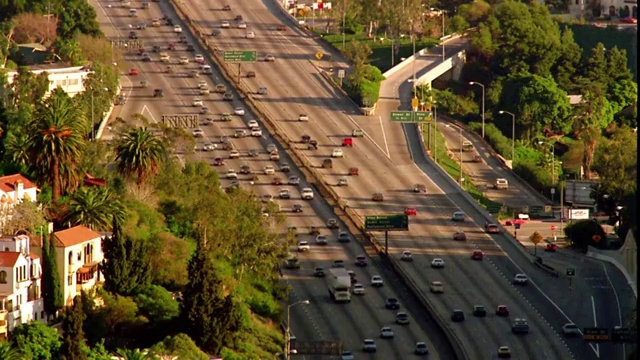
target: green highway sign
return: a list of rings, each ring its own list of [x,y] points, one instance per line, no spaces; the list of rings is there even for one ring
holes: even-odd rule
[[[609,341],[610,339],[608,328],[594,327],[583,328],[583,339],[588,342]]]
[[[570,277],[574,277],[576,273],[576,272],[575,268],[566,268],[566,276]]]
[[[223,58],[224,62],[236,63],[247,62],[257,62],[257,51],[224,51]]]
[[[538,215],[544,213],[544,206],[539,206],[535,205],[537,206],[530,206],[529,209],[529,214],[532,215]]]
[[[392,122],[412,122],[413,114],[411,111],[393,111],[390,116]]]
[[[408,231],[408,216],[404,214],[399,215],[393,215],[371,216],[365,216],[365,231],[392,231],[396,230],[403,231]]]
[[[489,213],[495,214],[500,213],[502,207],[501,204],[497,204],[491,203],[492,204],[487,204],[486,208]]]
[[[414,115],[414,122],[428,122],[432,120],[432,112],[430,111],[425,111],[421,112],[415,112]]]

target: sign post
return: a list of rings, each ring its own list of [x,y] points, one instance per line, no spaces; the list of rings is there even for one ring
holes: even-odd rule
[[[364,227],[365,231],[385,231],[385,253],[388,257],[388,231],[408,231],[408,215],[404,214],[398,215],[392,215],[370,216],[365,216],[365,220]]]
[[[238,77],[237,84],[241,83],[240,82],[241,76],[241,64],[249,62],[257,62],[257,51],[223,51],[223,61],[226,63],[238,63]]]
[[[576,271],[575,268],[566,268],[566,276],[568,277],[569,281],[569,288],[571,291],[572,287],[572,279],[575,275]]]
[[[338,69],[338,77],[340,80],[340,86],[342,89],[343,79],[345,76],[345,71],[344,69],[340,69],[339,71]]]

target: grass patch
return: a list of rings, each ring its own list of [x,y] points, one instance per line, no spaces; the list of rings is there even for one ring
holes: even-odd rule
[[[367,44],[371,48],[372,53],[369,57],[370,64],[377,67],[384,73],[392,67],[391,41],[387,39],[380,41],[379,37],[375,39],[371,39],[362,34],[345,34],[345,45],[354,40]],[[394,59],[394,65],[398,64],[401,58],[407,58],[413,55],[413,45],[410,38],[401,39],[398,51],[393,55]],[[342,52],[343,38],[342,34],[331,34],[315,29],[314,31],[322,36],[322,38],[339,51]],[[438,40],[434,38],[425,38],[416,41],[416,51],[426,47],[431,48],[437,44]]]
[[[439,166],[448,174],[457,181],[460,177],[460,165],[458,160],[450,157],[446,147],[445,137],[443,135],[440,131],[436,131],[435,136],[436,148],[435,157]],[[501,204],[492,200],[488,199],[480,189],[478,189],[467,174],[463,173],[463,187],[479,204],[485,208],[496,206],[501,206]],[[427,126],[423,126],[423,136],[425,140],[425,147],[427,144],[427,137],[428,135]],[[500,218],[513,216],[512,214],[502,213],[502,212],[496,217]],[[432,148],[432,158],[434,154]]]

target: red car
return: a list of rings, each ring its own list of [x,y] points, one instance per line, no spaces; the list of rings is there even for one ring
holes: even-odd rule
[[[509,311],[506,305],[498,305],[496,309],[496,315],[505,317],[508,316],[509,316]]]
[[[133,76],[138,75],[138,70],[136,69],[131,69],[130,68],[129,75]]]
[[[474,250],[471,257],[474,260],[483,260],[484,254],[481,250]]]
[[[405,214],[409,216],[413,215],[417,215],[417,209],[415,208],[405,208]]]
[[[461,231],[456,231],[453,236],[453,240],[458,241],[466,241],[467,239],[466,235],[465,233]]]
[[[214,159],[214,164],[212,165],[216,166],[220,166],[224,165],[224,159],[220,157],[218,157]]]
[[[545,251],[550,252],[556,252],[557,249],[557,245],[553,243],[547,243],[545,247]]]
[[[283,184],[283,180],[279,178],[274,178],[272,181],[272,185],[281,185]]]
[[[622,23],[635,24],[637,23],[637,19],[635,19],[629,16],[629,17],[624,18],[620,19],[621,24]]]
[[[344,138],[342,141],[342,146],[352,147],[353,145],[353,138]]]
[[[489,233],[500,233],[500,231],[497,225],[495,224],[487,224],[486,227],[486,232]]]

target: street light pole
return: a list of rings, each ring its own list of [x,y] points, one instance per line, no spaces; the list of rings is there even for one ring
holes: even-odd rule
[[[290,360],[291,349],[290,338],[291,340],[290,318],[290,310],[293,306],[301,304],[309,304],[309,300],[301,300],[287,306],[287,316],[286,339],[286,343],[285,356],[287,360]]]
[[[507,114],[511,115],[512,119],[512,167],[513,169],[515,162],[515,114],[512,113],[507,111],[500,110],[498,114]]]
[[[433,112],[434,125],[433,138],[433,149],[434,147],[433,155],[434,161],[437,165],[437,108],[436,103],[432,104]]]
[[[95,124],[94,121],[94,92],[92,88],[91,95],[91,140],[93,141],[95,136],[94,133]]]
[[[445,33],[445,15],[444,10],[440,10],[442,11],[441,18],[442,16],[442,59],[444,62],[445,58],[445,38],[444,40]]]
[[[482,137],[484,140],[485,134],[485,87],[482,83],[471,81],[473,82],[469,82],[469,85],[477,85],[481,87],[482,89],[482,100],[481,104],[482,108],[481,107],[482,115]]]

